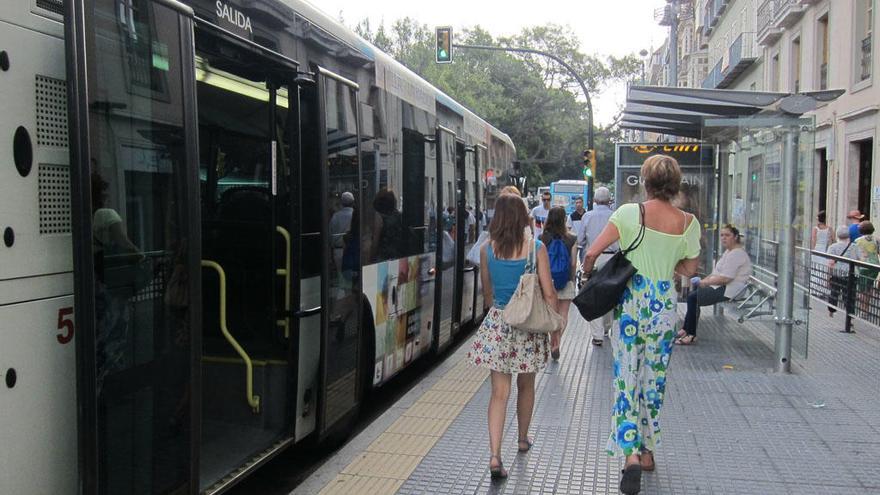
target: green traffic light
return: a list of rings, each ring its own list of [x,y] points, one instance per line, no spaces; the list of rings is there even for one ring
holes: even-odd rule
[[[592,172],[591,168],[585,167],[583,170],[583,175],[586,177],[590,177],[592,176]]]

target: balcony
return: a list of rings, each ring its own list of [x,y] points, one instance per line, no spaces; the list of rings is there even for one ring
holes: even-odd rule
[[[785,28],[789,28],[795,25],[800,19],[807,8],[807,2],[800,0],[777,0],[777,9],[775,13],[774,20],[776,27]]]
[[[780,0],[763,0],[758,8],[757,17],[758,22],[757,31],[757,43],[765,46],[773,43],[781,37],[782,30],[774,24],[774,17],[777,10],[777,5]]]
[[[746,32],[740,34],[731,44],[728,50],[727,65],[721,73],[721,77],[716,84],[716,88],[726,88],[733,84],[740,75],[750,66],[756,61],[758,52],[756,41],[756,37],[754,32]]]
[[[704,11],[703,20],[703,35],[708,39],[712,32],[714,28],[715,23],[712,22],[712,11],[711,4],[707,4]]]
[[[783,30],[793,26],[800,20],[804,13],[811,4],[816,3],[816,0],[763,0],[759,6],[757,15],[758,19],[757,43],[761,45],[768,45],[773,43],[778,40],[781,35]]]
[[[723,79],[722,72],[722,62],[724,61],[719,60],[719,61],[712,70],[703,81],[701,87],[704,89],[715,89],[718,87],[718,83]]]
[[[710,0],[706,3],[703,15],[703,34],[708,37],[718,23],[730,0]]]

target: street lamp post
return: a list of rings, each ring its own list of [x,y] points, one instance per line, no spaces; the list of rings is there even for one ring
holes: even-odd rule
[[[589,92],[583,80],[575,70],[567,63],[559,57],[553,54],[539,50],[519,47],[501,47],[482,45],[470,45],[454,44],[453,47],[458,48],[509,52],[526,53],[541,55],[549,58],[557,62],[565,68],[579,84],[586,99],[588,110],[588,148],[594,151],[593,109]],[[588,209],[592,209],[592,188],[588,190],[589,196]]]

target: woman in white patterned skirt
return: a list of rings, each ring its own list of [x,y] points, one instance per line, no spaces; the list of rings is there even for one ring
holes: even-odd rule
[[[489,441],[491,454],[489,466],[492,479],[508,477],[500,456],[504,424],[513,374],[517,374],[518,452],[527,452],[533,444],[528,434],[535,399],[535,373],[545,366],[549,355],[549,340],[546,334],[531,333],[513,328],[502,320],[502,311],[516,289],[522,274],[526,272],[530,249],[535,249],[536,270],[538,274],[544,298],[551,307],[556,307],[556,293],[552,285],[547,252],[542,243],[528,235],[529,217],[521,198],[510,195],[502,195],[495,202],[495,214],[489,227],[490,239],[481,249],[481,277],[487,313],[468,354],[468,360],[475,365],[490,368],[492,392],[488,410]]]

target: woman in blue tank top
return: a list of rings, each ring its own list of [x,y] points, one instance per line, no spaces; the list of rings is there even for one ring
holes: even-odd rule
[[[531,242],[535,243],[537,271],[545,300],[552,307],[556,306],[557,298],[552,283],[547,252],[542,243],[529,235],[529,216],[521,198],[511,195],[500,195],[495,204],[495,214],[489,227],[490,239],[481,249],[481,277],[485,303],[489,308],[468,354],[468,360],[475,365],[490,368],[492,392],[488,410],[488,421],[491,457],[489,464],[492,479],[506,478],[507,474],[500,456],[506,410],[513,374],[517,374],[518,451],[527,452],[533,443],[528,434],[535,398],[535,373],[545,366],[549,356],[549,340],[546,334],[529,333],[512,327],[503,321],[502,311],[515,291],[524,272]]]

